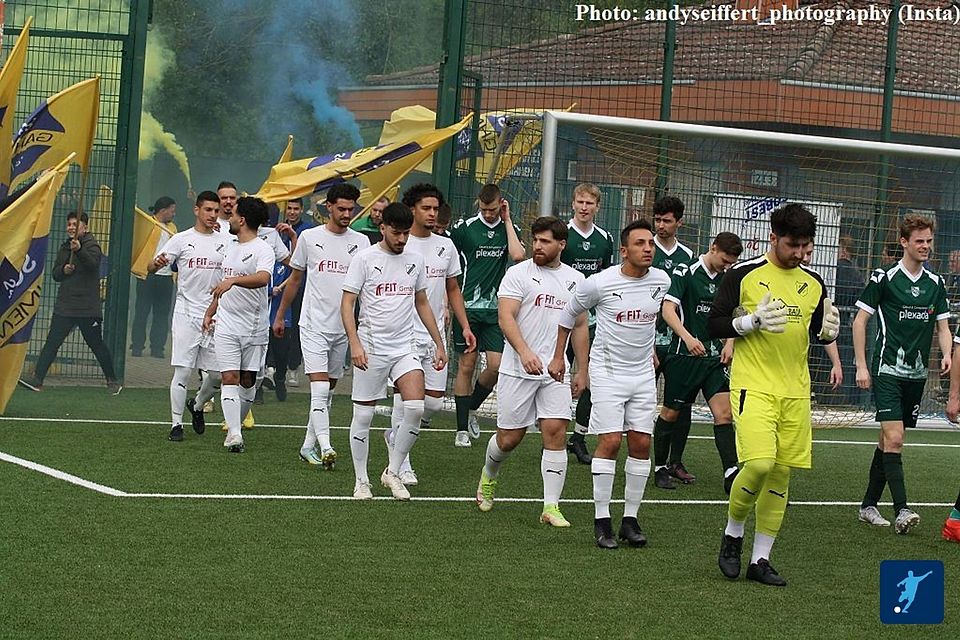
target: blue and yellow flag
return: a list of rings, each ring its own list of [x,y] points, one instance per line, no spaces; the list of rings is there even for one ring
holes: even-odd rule
[[[172,236],[177,233],[177,227],[172,222],[164,224],[160,222],[153,216],[135,206],[134,215],[134,227],[131,257],[131,273],[139,279],[143,280],[147,278],[148,272],[147,268],[155,256],[159,242],[164,232]]]
[[[365,148],[355,151],[282,163],[273,166],[267,179],[256,195],[268,203],[308,196],[313,193],[324,192],[334,185],[356,178],[361,178],[376,200],[439,148],[447,140],[465,128],[473,116],[469,115],[458,123],[442,129],[438,129],[389,144]]]
[[[0,414],[3,414],[19,378],[29,343],[35,317],[41,302],[41,288],[53,207],[59,190],[66,176],[72,154],[51,171],[44,174],[32,186],[0,213]]]
[[[53,167],[73,153],[76,161],[86,173],[94,140],[99,109],[99,76],[76,84],[44,101],[20,128],[13,143],[10,177],[10,190],[37,172]]]
[[[0,141],[13,140],[13,119],[15,115],[18,91],[25,65],[29,36],[29,30],[33,20],[32,15],[27,20],[0,73]],[[5,144],[0,144],[0,196],[6,195],[10,181],[11,147]]]

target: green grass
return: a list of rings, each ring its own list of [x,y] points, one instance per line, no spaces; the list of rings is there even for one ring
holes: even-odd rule
[[[480,514],[471,502],[355,503],[347,501],[120,498],[100,494],[11,464],[0,463],[0,585],[0,637],[277,637],[281,636],[478,638],[529,637],[892,637],[904,630],[880,625],[878,613],[879,562],[885,559],[943,559],[947,569],[947,611],[944,625],[909,630],[913,636],[956,637],[960,629],[960,546],[940,541],[939,530],[948,508],[917,508],[924,522],[907,538],[857,523],[854,507],[791,506],[772,561],[791,584],[783,590],[724,580],[715,564],[726,509],[721,505],[644,504],[639,518],[651,541],[648,549],[602,552],[592,545],[592,504],[570,502],[562,508],[574,527],[558,532],[539,525],[537,503],[498,503],[490,514]],[[245,433],[248,449],[242,457],[225,454],[216,425],[200,438],[188,428],[184,443],[169,443],[164,425],[116,424],[112,420],[166,420],[168,410],[165,390],[126,390],[116,399],[97,389],[48,389],[41,394],[15,393],[6,416],[93,419],[102,423],[0,421],[0,450],[128,492],[228,494],[350,495],[353,482],[346,431],[333,431],[342,464],[332,474],[309,468],[296,459],[302,430],[260,427]],[[452,433],[424,431],[413,454],[421,481],[413,496],[473,496],[483,456],[483,448],[454,449]],[[872,450],[867,445],[815,444],[813,471],[795,473],[791,487],[792,500],[859,500]],[[957,448],[907,448],[904,462],[912,502],[953,502],[958,485]],[[711,439],[695,439],[687,446],[686,465],[701,477],[697,484],[666,493],[648,485],[647,499],[723,499],[717,454]],[[539,442],[531,435],[504,467],[497,497],[540,497]],[[306,395],[294,394],[288,402],[254,408],[258,423],[298,424],[306,417]],[[585,500],[591,497],[589,468],[571,464],[563,497]],[[873,430],[816,431],[817,440],[872,441]],[[960,444],[960,432],[914,432],[907,441]],[[385,449],[374,434],[369,472],[375,479],[385,462]],[[334,425],[349,424],[349,402],[339,396],[333,413]],[[452,429],[452,417],[444,414],[433,421],[438,429]],[[697,425],[693,435],[710,435],[709,427]],[[622,464],[614,496],[622,496]]]

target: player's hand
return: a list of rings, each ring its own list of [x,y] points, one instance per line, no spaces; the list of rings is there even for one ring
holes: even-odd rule
[[[521,363],[526,373],[533,375],[543,375],[543,366],[541,360],[534,352],[527,350],[526,352],[520,355],[521,359]]]
[[[500,203],[501,201],[500,216],[501,220],[506,223],[510,221],[510,207],[509,202],[505,199],[501,197]]]
[[[272,329],[274,336],[278,338],[283,338],[285,330],[285,324],[282,317],[278,314],[273,324]]]
[[[169,260],[165,253],[161,253],[154,258],[153,263],[154,269],[158,270],[170,264]]]
[[[551,378],[562,383],[566,372],[566,362],[564,357],[553,357],[548,366],[548,372]]]
[[[465,353],[470,353],[475,351],[477,347],[477,341],[475,336],[471,330],[468,326],[463,329],[462,333],[466,346]]]
[[[203,332],[208,333],[213,330],[215,323],[215,319],[213,316],[205,314],[202,325]]]
[[[278,233],[284,234],[291,238],[296,237],[296,232],[290,224],[284,222],[277,224],[276,229]]]
[[[856,374],[856,384],[858,388],[865,389],[870,389],[872,384],[871,376],[869,372],[866,368],[857,367]]]
[[[721,350],[720,359],[721,364],[728,365],[731,363],[734,355],[734,340],[726,340],[723,349]]]
[[[433,368],[439,371],[443,371],[443,369],[447,364],[447,351],[442,344],[438,344],[436,349],[433,353]]]
[[[771,294],[767,292],[761,300],[753,314],[755,324],[761,330],[771,333],[784,333],[787,321],[787,310],[785,305],[782,300],[771,300]]]
[[[74,273],[76,268],[75,265],[69,263],[64,265],[63,269],[63,273],[66,275],[70,275]]]
[[[656,351],[654,351],[653,358],[653,363],[654,371],[658,371],[660,367],[660,363],[659,358],[656,353]]]
[[[215,299],[219,299],[222,295],[231,289],[234,284],[234,280],[232,278],[228,278],[223,280],[216,286],[210,291]]]
[[[684,342],[690,355],[701,357],[706,355],[706,350],[701,341],[690,334],[689,338],[684,338]]]
[[[832,390],[835,390],[839,388],[843,381],[843,376],[842,369],[840,365],[834,365],[831,369],[829,378]]]
[[[839,334],[840,326],[840,316],[839,311],[833,304],[829,298],[824,298],[822,327],[818,337],[822,342],[831,342],[836,339]]]
[[[950,396],[946,406],[946,415],[949,421],[957,424],[958,418],[958,414],[960,414],[960,397]]]
[[[947,375],[951,371],[952,365],[952,359],[950,355],[944,355],[941,360],[940,369],[940,375],[943,376]]]
[[[350,346],[352,364],[358,369],[363,371],[367,370],[368,362],[367,354],[361,345],[359,343]]]
[[[578,371],[573,377],[571,384],[571,391],[573,399],[579,398],[585,390],[586,391],[589,387],[589,379],[587,371]]]

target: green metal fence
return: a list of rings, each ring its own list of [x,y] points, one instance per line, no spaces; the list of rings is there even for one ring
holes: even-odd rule
[[[13,0],[6,3],[3,50],[7,55],[28,16],[34,17],[25,71],[19,94],[16,122],[23,122],[42,100],[80,81],[99,75],[101,96],[99,121],[89,171],[84,184],[79,168],[73,167],[54,210],[47,269],[52,267],[57,247],[65,238],[66,213],[80,206],[91,216],[91,227],[107,257],[102,266],[105,339],[111,351],[118,376],[123,377],[130,281],[129,273],[133,199],[136,188],[137,160],[145,41],[150,1],[146,0]],[[74,379],[97,379],[103,377],[89,349],[76,330],[61,348],[49,376]],[[35,324],[26,367],[31,368],[48,332],[57,286],[48,275],[45,281],[41,309]],[[113,191],[111,200],[97,199],[103,185]]]

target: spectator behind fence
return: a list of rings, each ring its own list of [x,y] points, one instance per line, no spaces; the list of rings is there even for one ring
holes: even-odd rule
[[[858,404],[861,395],[856,386],[852,332],[852,324],[856,311],[855,304],[864,286],[864,276],[854,261],[855,248],[853,238],[847,234],[839,238],[837,263],[835,300],[841,315],[841,330],[836,343],[840,360],[843,379],[839,400],[840,404]]]
[[[141,357],[147,340],[147,328],[149,323],[150,355],[156,358],[163,358],[171,319],[171,308],[174,291],[171,267],[165,266],[152,273],[147,274],[146,279],[138,279],[136,283],[136,300],[131,331],[131,356]],[[152,256],[156,254],[177,230],[172,223],[176,212],[176,202],[168,196],[161,196],[150,210],[155,220],[168,230],[161,231],[157,246],[153,250]]]
[[[53,280],[60,283],[48,336],[39,354],[34,375],[20,378],[20,384],[34,391],[41,391],[44,379],[61,346],[74,327],[79,327],[84,340],[93,352],[105,376],[109,390],[115,396],[123,389],[115,375],[111,355],[102,337],[102,313],[100,295],[100,266],[102,252],[96,238],[86,231],[88,217],[86,213],[71,211],[67,217],[67,239],[60,245],[52,272]]]

